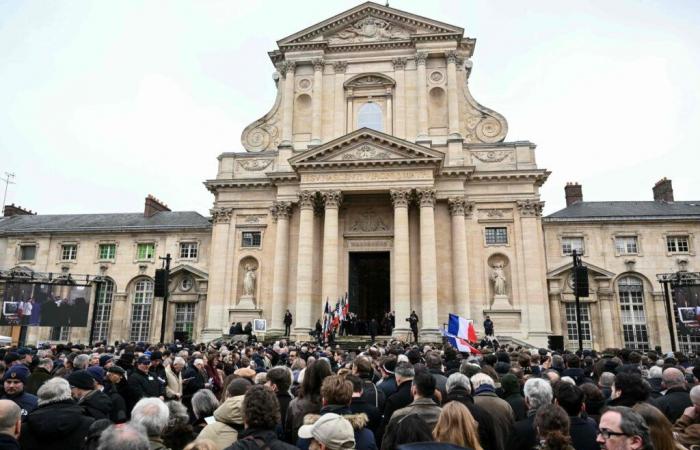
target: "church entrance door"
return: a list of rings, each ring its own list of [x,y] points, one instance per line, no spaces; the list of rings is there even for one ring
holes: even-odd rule
[[[385,313],[390,311],[390,252],[350,252],[349,257],[349,295],[350,311],[357,314],[359,321],[356,334],[370,334],[366,330],[366,325],[372,318],[376,319],[380,327]]]

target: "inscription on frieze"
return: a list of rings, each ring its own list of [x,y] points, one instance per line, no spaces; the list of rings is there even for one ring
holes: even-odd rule
[[[432,170],[419,170],[417,171],[402,171],[380,172],[354,172],[323,173],[302,174],[302,183],[348,182],[369,182],[425,180],[432,179]]]

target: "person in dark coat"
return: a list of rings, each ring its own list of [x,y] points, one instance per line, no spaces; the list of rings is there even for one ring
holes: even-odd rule
[[[505,442],[507,437],[497,434],[494,425],[494,421],[490,414],[474,403],[471,393],[471,384],[467,376],[460,373],[449,375],[446,385],[447,396],[443,403],[454,401],[464,404],[470,412],[478,425],[479,440],[484,450],[504,450]]]
[[[149,356],[140,356],[137,361],[136,367],[132,373],[128,376],[129,394],[129,398],[127,401],[127,406],[130,411],[141,398],[148,397],[159,397],[163,400],[165,393],[165,387],[154,375],[149,373],[150,364],[151,362]]]
[[[493,322],[490,318],[490,316],[486,316],[486,318],[483,324],[486,336],[493,336],[494,334],[494,326]]]
[[[692,405],[684,374],[679,370],[675,368],[668,368],[663,372],[662,379],[662,385],[666,390],[663,396],[651,401],[651,404],[659,409],[669,420],[672,424],[683,415],[684,410]]]
[[[127,421],[130,415],[130,411],[127,411],[126,404],[124,396],[128,390],[128,386],[124,380],[125,372],[120,366],[113,366],[107,369],[104,380],[104,388],[103,392],[110,398],[112,405],[112,409],[110,413],[110,420],[115,423],[123,423]]]
[[[414,342],[418,343],[418,324],[419,320],[418,316],[415,311],[412,311],[410,315],[406,320],[409,322],[410,328],[414,336]]]
[[[81,448],[88,433],[90,425],[94,422],[93,418],[85,416],[81,407],[72,401],[69,383],[64,378],[53,378],[45,383],[38,391],[38,407],[28,415],[22,427],[20,442],[22,450],[73,450]]]
[[[20,445],[18,441],[21,429],[21,410],[17,404],[9,400],[0,400],[0,450],[20,450]]]
[[[369,404],[373,405],[379,409],[377,410],[384,411],[386,399],[383,391],[378,388],[372,381],[373,371],[371,363],[369,359],[363,356],[357,356],[353,362],[352,369],[352,373],[362,379],[363,385],[363,391],[362,398]]]
[[[289,392],[292,382],[292,373],[289,368],[282,366],[277,366],[269,370],[266,375],[266,385],[274,391],[280,407],[280,414],[281,420],[280,424],[282,428],[286,422],[286,414],[292,398]]]
[[[53,369],[53,363],[50,358],[40,359],[37,366],[28,378],[25,388],[25,391],[31,394],[35,395],[40,387],[51,378],[51,372]]]
[[[390,420],[393,413],[397,410],[405,407],[409,405],[413,402],[413,398],[411,391],[412,380],[415,375],[415,371],[412,364],[406,362],[402,362],[396,365],[395,375],[398,386],[397,391],[386,400],[385,404],[383,420],[376,437],[377,441],[381,443],[384,431]]]
[[[384,392],[386,398],[396,392],[397,388],[396,377],[395,379],[394,371],[396,367],[397,361],[396,357],[392,355],[386,356],[386,358],[380,368],[382,374],[382,378],[381,382],[376,386]]]
[[[509,450],[532,450],[538,443],[537,436],[537,432],[534,425],[534,420],[538,410],[540,407],[551,404],[553,396],[551,385],[543,379],[535,378],[531,378],[525,384],[524,388],[526,403],[528,407],[527,418],[516,422],[510,435],[509,441],[506,447]]]
[[[502,398],[507,402],[508,402],[512,409],[515,417],[514,420],[517,421],[525,419],[528,415],[526,413],[527,409],[524,398],[520,391],[520,385],[516,376],[512,374],[507,374],[502,377],[501,382],[501,386],[503,390]]]
[[[368,419],[367,427],[376,435],[382,420],[382,416],[378,409],[374,405],[370,405],[367,401],[362,398],[363,388],[363,380],[354,375],[347,375],[345,378],[353,384],[353,388],[352,399],[349,408],[353,414],[360,414],[364,413]]]
[[[238,440],[225,450],[260,450],[264,448],[271,450],[293,450],[297,448],[278,439],[275,429],[280,420],[279,405],[274,393],[268,387],[257,385],[250,388],[245,395],[243,406],[245,430],[238,435]]]
[[[25,366],[20,364],[11,367],[5,372],[2,379],[3,383],[3,391],[0,398],[13,401],[19,406],[22,412],[23,421],[25,420],[28,414],[32,412],[37,406],[38,401],[37,397],[24,391],[24,387],[29,375],[29,369]]]
[[[292,313],[287,308],[284,318],[285,332],[284,336],[289,336],[290,334],[290,330],[293,319]]]
[[[621,372],[616,375],[610,400],[607,406],[624,406],[633,407],[636,403],[649,401],[650,389],[644,381],[639,373],[629,372]]]
[[[597,424],[593,419],[583,416],[585,396],[583,390],[576,386],[566,383],[557,383],[554,394],[557,404],[566,411],[570,421],[570,430],[571,443],[575,450],[600,450],[600,445],[596,442],[597,434]]]
[[[567,368],[560,374],[563,376],[568,376],[572,378],[575,382],[577,386],[582,384],[585,380],[585,374],[584,370],[580,366],[580,358],[575,354],[569,356],[566,360],[566,364]]]
[[[72,396],[83,409],[86,416],[91,417],[96,420],[103,419],[109,419],[112,408],[112,404],[109,396],[96,388],[96,380],[90,373],[85,370],[80,370],[72,372],[67,379],[70,385]]]

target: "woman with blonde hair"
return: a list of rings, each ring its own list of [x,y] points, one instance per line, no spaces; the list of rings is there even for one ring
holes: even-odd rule
[[[686,448],[674,439],[672,425],[666,416],[659,409],[647,403],[640,402],[635,405],[632,409],[643,417],[649,428],[649,432],[650,438],[653,444],[654,450],[681,450]]]
[[[478,425],[469,411],[462,403],[455,401],[450,401],[443,407],[437,423],[433,431],[433,436],[436,441],[444,443],[450,443],[459,446],[473,449],[474,450],[483,450],[479,440],[477,428]]]

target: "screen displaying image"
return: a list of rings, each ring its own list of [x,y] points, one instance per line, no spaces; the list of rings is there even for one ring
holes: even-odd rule
[[[674,286],[674,299],[678,314],[678,329],[679,333],[696,335],[700,335],[700,285],[688,285],[684,286]]]
[[[29,283],[8,283],[5,289],[0,318],[0,325],[52,326],[62,326],[83,327],[87,326],[91,288],[87,286]]]

